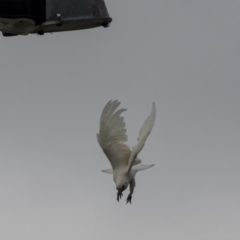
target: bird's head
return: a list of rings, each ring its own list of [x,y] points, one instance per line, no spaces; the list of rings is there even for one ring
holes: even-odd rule
[[[119,180],[116,184],[116,189],[120,192],[122,192],[127,189],[128,185],[128,182],[124,179]]]

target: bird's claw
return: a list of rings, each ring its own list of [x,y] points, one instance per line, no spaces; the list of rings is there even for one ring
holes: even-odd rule
[[[132,195],[130,194],[129,194],[126,200],[126,204],[129,202],[131,204]]]
[[[117,200],[119,203],[119,198],[120,200],[123,195],[122,192],[118,192],[117,195]]]

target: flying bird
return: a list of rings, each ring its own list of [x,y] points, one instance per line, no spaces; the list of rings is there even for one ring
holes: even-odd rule
[[[133,191],[136,184],[135,180],[135,176],[138,171],[145,170],[154,166],[154,164],[150,165],[139,165],[142,161],[137,157],[139,153],[143,148],[146,140],[152,129],[155,121],[156,115],[156,110],[155,103],[152,104],[152,110],[150,114],[144,123],[140,131],[137,144],[131,150],[128,145],[124,144],[126,143],[128,138],[126,132],[124,118],[120,116],[127,109],[117,109],[121,103],[117,100],[113,101],[109,101],[105,106],[102,112],[100,120],[100,129],[97,137],[99,144],[106,156],[110,162],[112,169],[101,170],[105,173],[113,174],[113,179],[116,185],[117,193],[117,202],[123,196],[122,192],[130,186],[130,192],[126,200],[126,203],[131,203]]]

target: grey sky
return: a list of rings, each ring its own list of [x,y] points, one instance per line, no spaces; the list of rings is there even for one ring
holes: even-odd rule
[[[26,37],[0,38],[0,100],[0,191],[0,240],[75,240],[79,239],[150,240],[238,240],[240,236],[240,191],[240,160],[240,110],[240,79],[240,1],[230,0],[170,0],[141,0],[121,1],[105,0],[113,22],[108,29],[101,28],[83,31],[49,34],[42,36],[30,35]],[[112,177],[99,171],[110,166],[96,140],[101,111],[109,99],[119,99],[128,110],[124,113],[130,146],[134,146],[141,125],[150,112],[152,100],[156,102],[157,118],[153,131],[139,157],[147,164],[156,164],[154,168],[138,173],[132,205],[125,205],[126,191],[120,204],[116,200],[116,192]]]

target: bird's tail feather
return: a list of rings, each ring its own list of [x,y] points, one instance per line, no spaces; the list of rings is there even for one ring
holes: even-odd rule
[[[113,174],[113,170],[111,169],[105,169],[107,170],[102,170],[102,172],[110,174]]]
[[[134,166],[133,165],[132,170],[137,172],[140,171],[148,169],[154,166],[154,164],[150,164],[152,165],[140,165]]]

